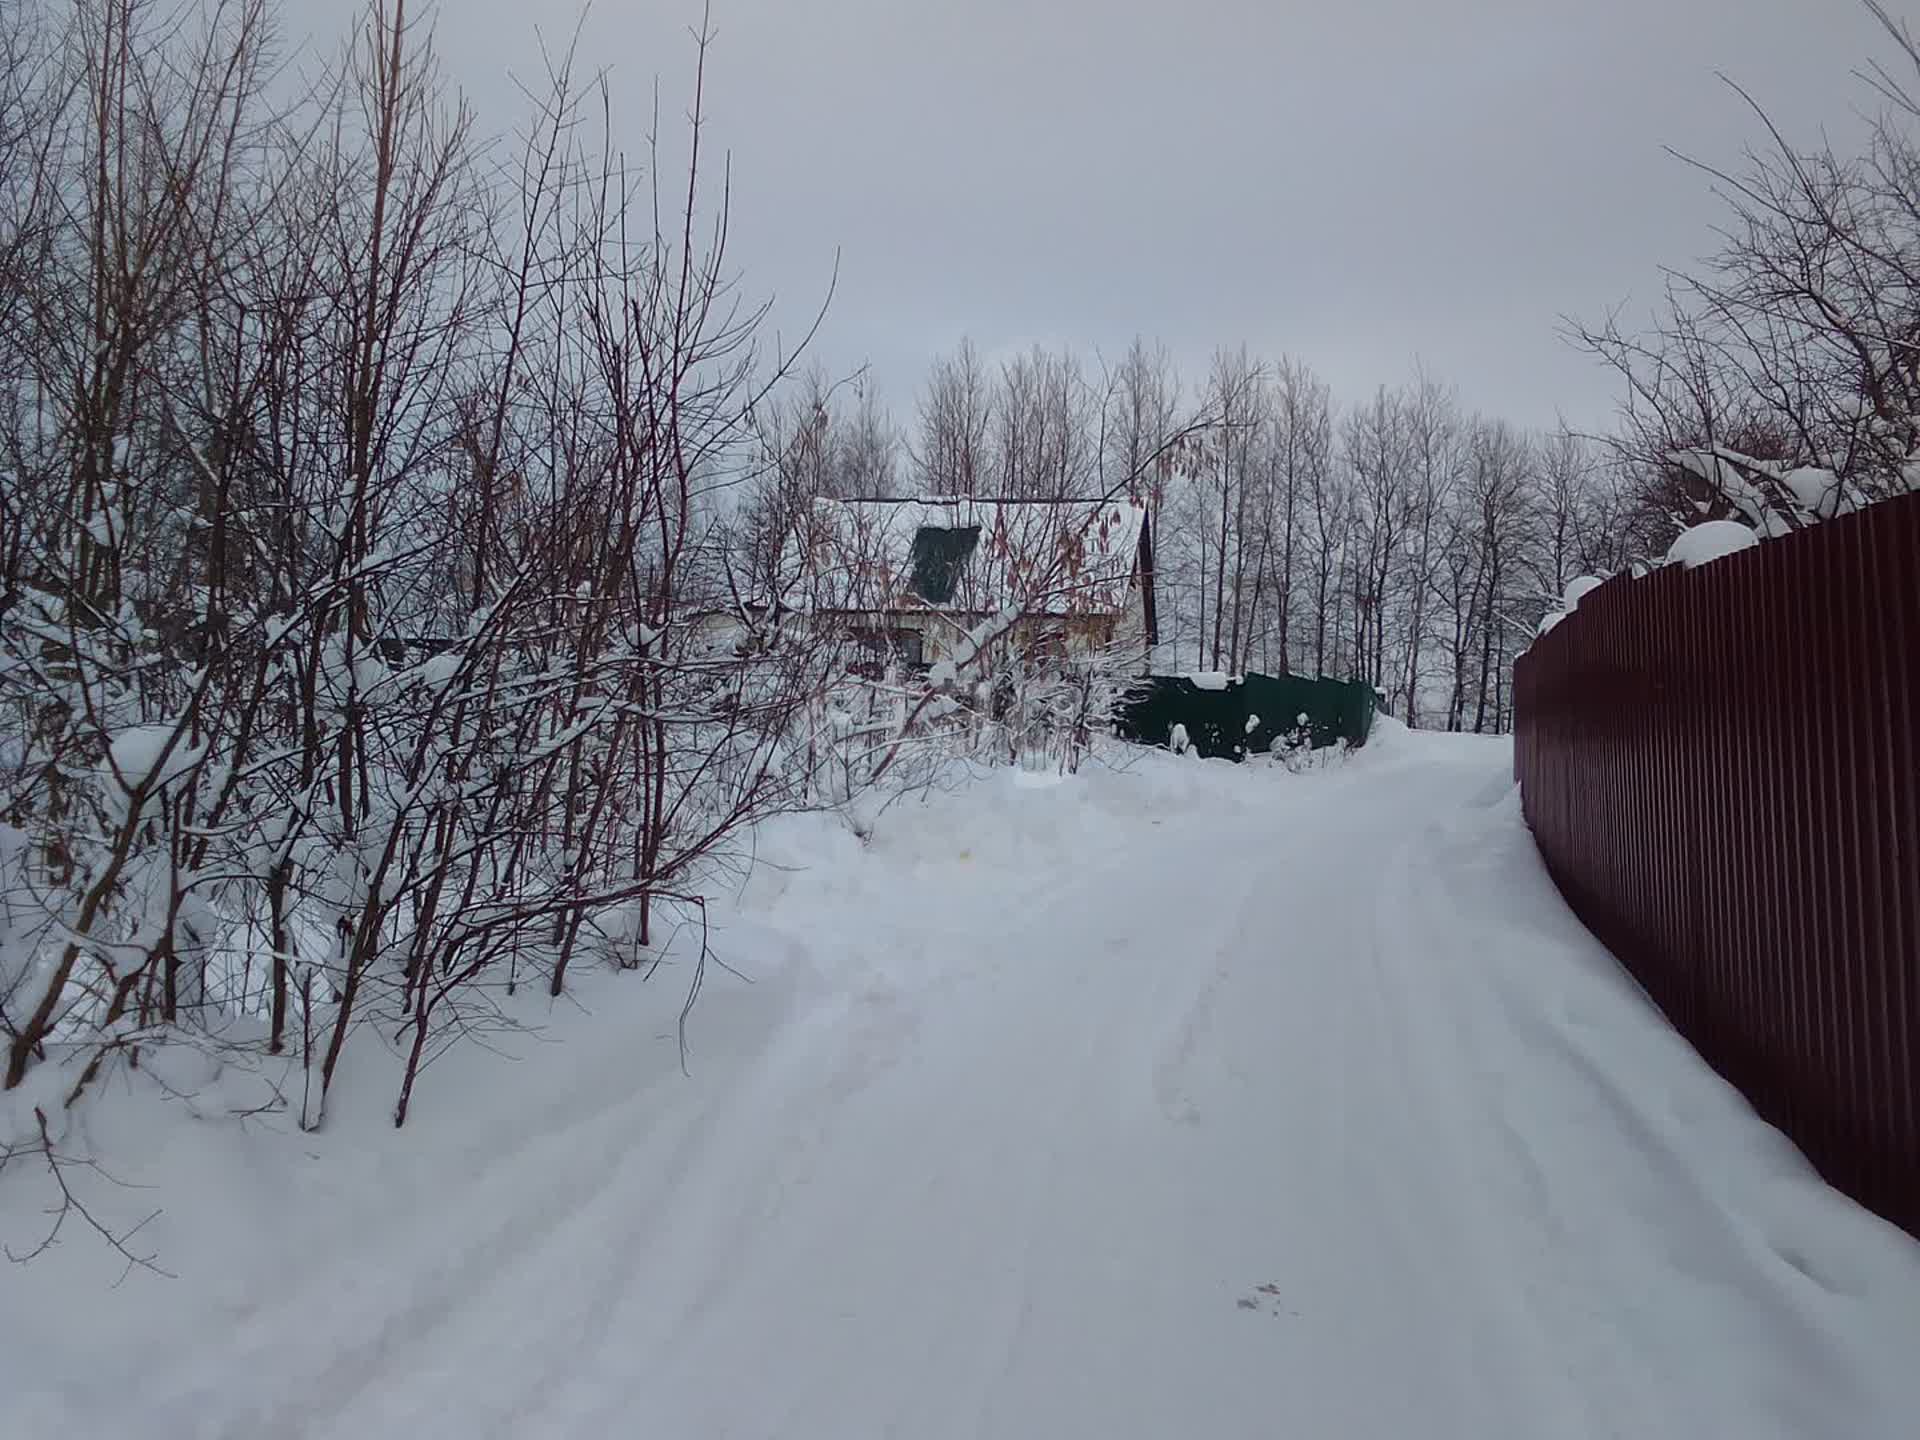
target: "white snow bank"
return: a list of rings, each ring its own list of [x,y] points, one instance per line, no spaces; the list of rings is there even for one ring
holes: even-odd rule
[[[1225,691],[1232,682],[1232,677],[1223,672],[1190,672],[1186,678],[1198,689],[1206,691]]]
[[[1670,548],[1665,562],[1691,569],[1757,546],[1760,542],[1760,536],[1749,526],[1729,520],[1703,522],[1683,531]]]

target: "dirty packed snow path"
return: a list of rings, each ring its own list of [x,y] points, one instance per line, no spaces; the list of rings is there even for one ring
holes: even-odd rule
[[[111,1297],[39,1263],[0,1280],[35,1302],[0,1313],[0,1387],[54,1433],[253,1436],[1067,1437],[1906,1436],[1920,1410],[1920,1247],[1835,1195],[1676,1039],[1566,912],[1538,867],[1510,792],[1503,744],[1393,733],[1347,767],[1307,776],[1156,758],[1046,786],[1006,773],[882,818],[869,849],[822,824],[775,827],[760,871],[722,938],[753,984],[717,977],[696,1012],[691,1076],[680,1076],[660,1004],[620,1019],[633,985],[518,1062],[553,1074],[494,1102],[485,1060],[441,1078],[403,1140],[369,1126],[362,1138],[185,1135],[150,1166],[170,1215],[160,1241],[179,1281],[137,1276]],[[314,1167],[299,1184],[260,1177],[285,1152]]]

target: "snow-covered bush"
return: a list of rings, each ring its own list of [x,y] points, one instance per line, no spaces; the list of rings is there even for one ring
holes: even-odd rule
[[[437,79],[426,31],[375,3],[318,101],[286,113],[271,96],[272,17],[258,5],[214,6],[188,23],[137,0],[86,0],[10,11],[8,37],[39,63],[9,68],[0,111],[7,206],[0,211],[0,732],[0,1023],[6,1089],[53,1059],[74,1060],[73,1092],[162,1032],[294,1055],[308,1070],[300,1119],[317,1125],[350,1037],[372,1023],[408,1056],[398,1124],[424,1061],[493,1014],[498,994],[529,983],[559,994],[583,954],[631,964],[656,941],[661,906],[700,916],[713,867],[756,817],[806,799],[808,724],[831,669],[830,646],[804,632],[717,654],[697,626],[723,588],[702,546],[771,375],[755,361],[756,310],[731,301],[722,227],[702,238],[707,192],[694,151],[687,216],[644,235],[585,126],[600,97],[579,93],[563,61],[519,160],[497,169]],[[91,95],[131,96],[97,125]]]
[[[902,795],[956,784],[983,767],[1010,765],[1071,774],[1111,730],[1114,708],[1130,684],[1139,661],[1137,649],[1124,644],[1064,655],[1051,646],[1037,651],[1018,642],[1019,616],[1006,613],[976,624],[952,657],[921,672],[897,667],[874,679],[845,673],[832,683],[814,728],[813,796],[845,808],[859,830],[862,816]]]

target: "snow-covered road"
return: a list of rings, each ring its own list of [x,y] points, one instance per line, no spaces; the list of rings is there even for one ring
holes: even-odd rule
[[[0,1375],[56,1433],[255,1436],[1070,1437],[1910,1436],[1920,1405],[1920,1247],[1834,1196],[1691,1055],[1569,917],[1538,867],[1509,791],[1504,745],[1396,735],[1345,770],[1304,777],[1165,760],[1039,789],[1002,774],[920,811],[886,816],[870,852],[814,826],[786,836],[818,868],[752,882],[730,952],[760,959],[755,985],[714,984],[696,1018],[693,1078],[679,1076],[657,1024],[608,1041],[605,1014],[533,1059],[553,1080],[467,1101],[437,1075],[411,1149],[369,1128],[359,1170],[315,1150],[311,1183],[243,1191],[247,1204],[289,1207],[290,1261],[250,1239],[218,1281],[194,1280],[160,1336],[110,1360],[138,1385],[121,1397],[84,1382],[102,1363],[96,1346],[61,1371],[65,1340],[13,1312],[0,1319]],[[175,1269],[249,1222],[232,1210],[174,1231]],[[167,1316],[167,1286],[139,1276],[137,1304]],[[121,1302],[97,1295],[76,1309],[75,1327]]]

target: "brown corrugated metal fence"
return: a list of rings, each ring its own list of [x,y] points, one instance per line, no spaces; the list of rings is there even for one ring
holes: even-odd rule
[[[1920,1236],[1920,495],[1892,501],[1689,571],[1672,568],[1604,584],[1520,657],[1515,673],[1516,768],[1528,820],[1550,870],[1574,910],[1635,976],[1700,1053],[1792,1138],[1835,1185]]]

